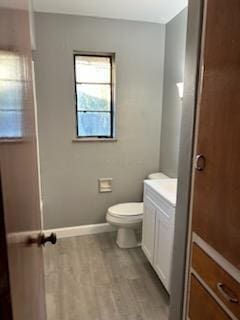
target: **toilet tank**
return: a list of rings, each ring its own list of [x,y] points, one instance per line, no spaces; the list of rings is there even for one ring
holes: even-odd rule
[[[160,172],[155,172],[157,173],[152,173],[148,175],[148,179],[152,180],[157,179],[169,179],[171,178],[166,175]]]

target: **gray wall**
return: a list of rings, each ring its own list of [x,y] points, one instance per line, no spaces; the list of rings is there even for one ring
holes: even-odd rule
[[[163,172],[171,177],[177,177],[178,160],[179,152],[180,131],[181,121],[182,103],[179,97],[176,83],[183,82],[184,72],[186,38],[187,22],[187,7],[166,25],[165,59],[164,76],[164,87],[162,117],[161,151],[160,162],[160,167]]]
[[[106,210],[109,206],[119,202],[128,201],[142,201],[142,180],[150,173],[159,170],[160,154],[160,136],[165,27],[157,24],[124,21],[55,14],[49,14],[37,13],[36,18],[36,33],[37,51],[35,55],[35,66],[38,108],[40,152],[44,222],[45,228],[65,227],[104,222]],[[75,133],[75,109],[73,77],[73,50],[80,50],[116,53],[117,113],[117,122],[118,142],[90,142],[72,143]],[[98,194],[97,183],[98,177],[113,177],[113,192],[106,194]]]

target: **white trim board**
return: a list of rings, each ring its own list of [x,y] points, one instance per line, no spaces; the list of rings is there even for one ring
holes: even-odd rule
[[[47,236],[51,234],[52,232],[56,233],[58,239],[64,238],[71,237],[86,235],[102,233],[108,232],[112,232],[116,230],[116,228],[115,228],[108,223],[100,223],[102,224],[82,225],[83,226],[69,227],[64,228],[48,229],[44,230],[45,235]]]

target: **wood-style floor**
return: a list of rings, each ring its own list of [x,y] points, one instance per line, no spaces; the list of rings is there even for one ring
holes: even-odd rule
[[[168,296],[162,286],[160,281],[151,267],[140,248],[128,249],[119,249],[115,242],[115,233],[105,233],[94,235],[84,236],[62,239],[54,246],[46,246],[44,250],[45,256],[45,262],[48,320],[166,320],[168,317]]]

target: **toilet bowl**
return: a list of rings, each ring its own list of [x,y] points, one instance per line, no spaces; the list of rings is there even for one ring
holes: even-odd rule
[[[136,230],[140,229],[142,224],[143,214],[143,202],[130,202],[128,203],[121,203],[113,206],[109,208],[106,215],[106,219],[109,224],[114,226],[118,229],[117,234],[117,241],[116,239],[117,245],[121,248],[131,248],[139,246],[136,235]],[[165,175],[160,172],[158,173],[150,174],[147,179],[163,179],[170,178]]]

